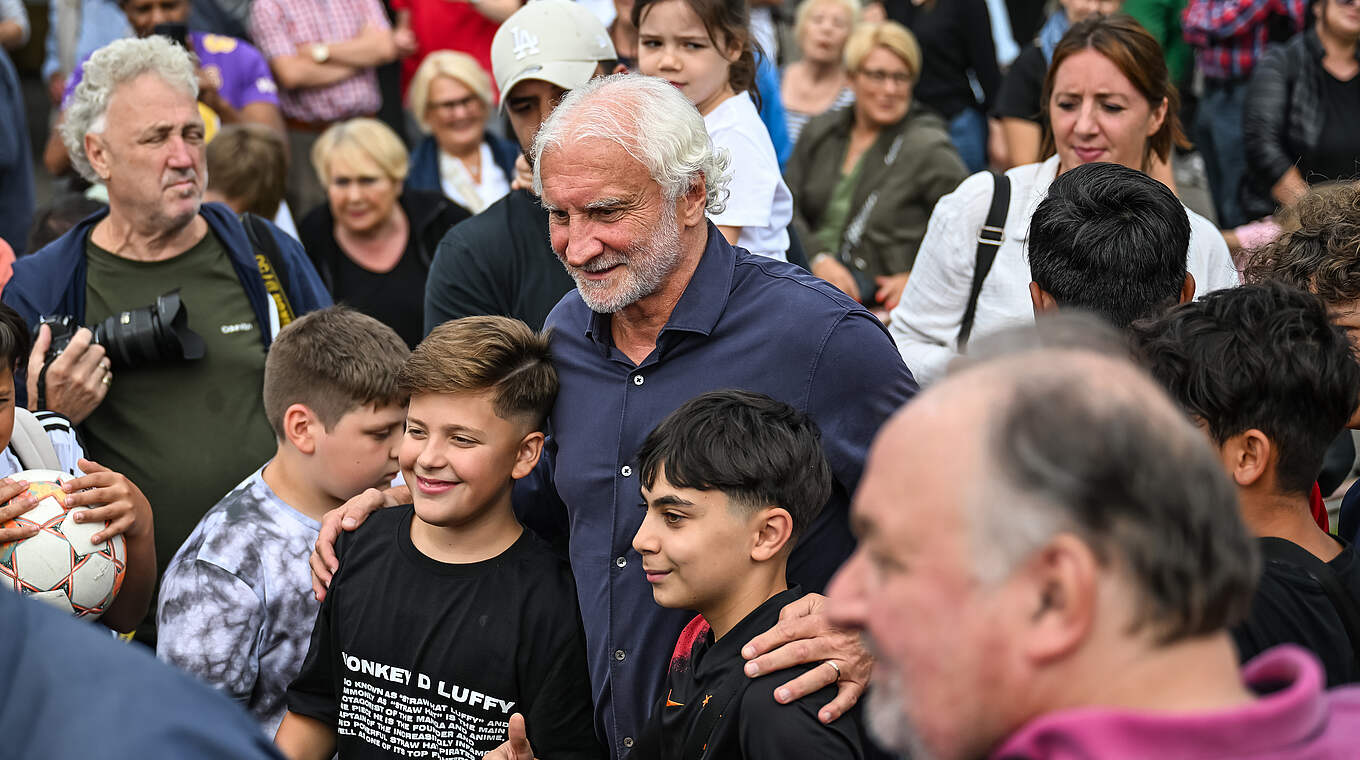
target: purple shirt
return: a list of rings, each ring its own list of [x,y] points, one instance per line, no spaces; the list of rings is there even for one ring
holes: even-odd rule
[[[279,102],[277,88],[267,63],[257,49],[243,40],[227,36],[190,31],[189,38],[200,67],[219,82],[219,92],[227,103],[238,110],[251,103],[264,102],[278,106]],[[63,110],[83,76],[83,59],[69,80],[62,101]]]
[[[1350,686],[1324,691],[1325,679],[1320,663],[1303,648],[1286,644],[1271,649],[1250,661],[1243,669],[1244,683],[1262,696],[1244,708],[1203,713],[1168,713],[1092,708],[1066,710],[1035,719],[1019,730],[992,756],[993,760],[1128,760],[1154,758],[1197,760],[1248,758],[1255,760],[1326,760],[1357,757],[1360,752],[1360,687]]]

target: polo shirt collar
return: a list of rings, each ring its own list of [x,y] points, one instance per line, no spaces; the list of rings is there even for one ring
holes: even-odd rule
[[[1257,700],[1241,708],[1195,713],[1165,713],[1089,707],[1072,709],[1039,717],[1013,735],[992,756],[992,760],[1032,759],[1069,760],[1109,756],[1113,748],[1119,748],[1118,757],[1232,757],[1249,755],[1267,758],[1294,756],[1285,749],[1303,747],[1326,731],[1329,713],[1324,674],[1315,657],[1295,645],[1284,644],[1259,655],[1243,668],[1243,681],[1259,695]]]
[[[726,307],[731,292],[737,249],[730,245],[710,220],[707,224],[708,237],[705,250],[684,292],[674,308],[661,334],[678,331],[707,335],[711,334]],[[610,314],[592,313],[585,336],[606,352],[611,345]]]

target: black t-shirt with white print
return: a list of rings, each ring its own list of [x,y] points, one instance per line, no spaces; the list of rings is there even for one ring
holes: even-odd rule
[[[379,510],[357,531],[342,536],[337,546],[341,562],[317,618],[306,660],[288,692],[288,710],[336,726],[340,759],[408,757],[478,760],[506,739],[510,714],[525,714],[529,737],[538,758],[600,758],[604,754],[596,739],[584,639],[569,566],[528,529],[509,549],[488,561],[466,564],[445,564],[419,553],[409,537],[413,506]]]

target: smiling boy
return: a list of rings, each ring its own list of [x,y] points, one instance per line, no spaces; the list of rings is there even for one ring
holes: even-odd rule
[[[548,351],[548,339],[518,321],[502,317],[471,317],[439,325],[417,346],[401,371],[399,387],[411,397],[398,458],[414,504],[380,511],[339,543],[340,563],[318,615],[306,661],[288,693],[288,712],[274,741],[289,758],[384,758],[394,755],[480,757],[505,739],[512,712],[527,715],[539,758],[599,758],[583,636],[570,569],[542,541],[519,525],[511,506],[511,485],[534,469],[544,444],[543,424],[559,384]]]
[[[818,709],[830,699],[834,685],[783,706],[774,701],[773,692],[790,674],[781,671],[751,680],[744,675],[741,645],[776,624],[781,609],[804,594],[797,586],[789,588],[784,571],[794,543],[830,497],[831,477],[816,427],[805,414],[761,394],[732,390],[703,394],[684,404],[653,430],[637,453],[646,515],[633,541],[658,605],[700,612],[679,636],[662,695],[629,758],[635,759],[709,757],[753,760],[797,757],[861,758],[862,730],[857,710],[826,726],[818,720]],[[811,667],[840,668],[829,661]]]

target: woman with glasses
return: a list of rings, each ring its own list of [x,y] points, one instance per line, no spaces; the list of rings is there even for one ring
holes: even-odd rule
[[[1247,92],[1243,123],[1248,173],[1241,199],[1244,212],[1252,219],[1268,215],[1278,206],[1289,206],[1306,193],[1312,183],[1355,179],[1360,151],[1360,67],[1360,3],[1355,0],[1313,0],[1312,9],[1317,24],[1283,45],[1268,49],[1253,72]]]
[[[806,125],[784,176],[794,196],[794,226],[809,252],[812,271],[863,303],[889,309],[895,306],[908,277],[934,205],[968,175],[951,141],[943,118],[913,102],[913,90],[921,69],[921,52],[914,36],[904,27],[892,21],[859,25],[845,44],[845,57],[854,104],[815,118]]]
[[[514,143],[491,134],[486,128],[492,100],[490,78],[472,56],[460,52],[440,50],[426,57],[414,74],[408,92],[410,110],[421,130],[427,134],[412,153],[410,173],[405,181],[407,189],[442,192],[446,197],[474,213],[478,213],[508,193],[515,174],[515,160],[519,152]]]
[[[426,279],[437,244],[450,227],[471,215],[438,192],[402,189],[408,173],[408,157],[403,143],[389,127],[373,118],[358,118],[331,126],[318,138],[310,158],[329,199],[306,215],[299,226],[299,239],[335,302],[345,303],[393,328],[413,348],[423,336],[423,305]]]
[[[1139,23],[1125,15],[1095,16],[1072,26],[1057,45],[1043,87],[1044,120],[1043,161],[1010,169],[1002,182],[987,173],[974,174],[939,202],[932,214],[910,278],[888,325],[908,367],[923,385],[941,377],[949,361],[966,347],[964,316],[973,302],[975,306],[970,338],[1033,321],[1026,247],[1031,216],[1058,175],[1086,163],[1108,162],[1147,172],[1156,157],[1165,162],[1173,145],[1186,142],[1177,117],[1178,99],[1158,43]],[[1186,263],[1199,295],[1239,283],[1223,237],[1212,223],[1187,208],[1191,231]],[[991,269],[978,280],[980,289],[972,299],[981,240],[994,240]],[[997,190],[1010,193],[998,220],[987,222]]]

